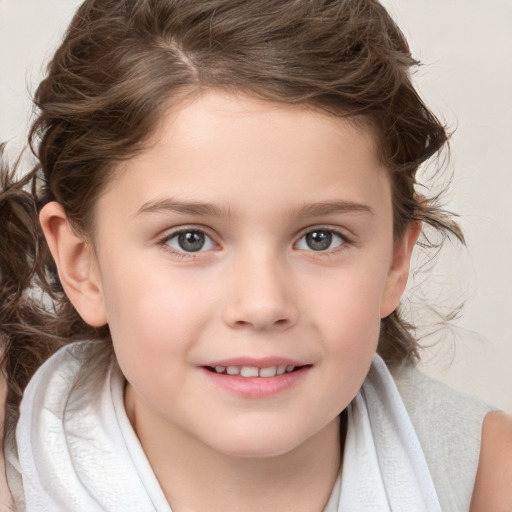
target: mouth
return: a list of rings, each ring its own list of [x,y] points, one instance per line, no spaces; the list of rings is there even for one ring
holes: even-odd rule
[[[305,379],[313,365],[288,359],[271,357],[262,359],[244,358],[235,358],[228,360],[212,361],[200,367],[210,383],[216,386],[244,399],[255,399],[259,400],[274,397],[295,388]]]
[[[295,365],[283,365],[263,367],[251,366],[237,366],[233,365],[225,366],[218,365],[216,366],[206,366],[205,369],[211,372],[219,375],[238,376],[249,378],[253,378],[257,377],[264,378],[269,378],[297,372],[304,368],[310,367],[312,365],[293,366]]]

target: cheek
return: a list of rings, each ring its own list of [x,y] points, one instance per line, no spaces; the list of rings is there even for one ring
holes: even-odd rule
[[[332,357],[336,358],[337,364],[350,374],[352,373],[365,375],[378,344],[381,322],[379,312],[378,301],[373,301],[366,297],[357,297],[353,296],[350,300],[327,304],[323,314],[323,327],[328,334],[329,347]]]
[[[218,304],[218,292],[214,286],[214,280],[181,271],[177,272],[168,266],[156,263],[149,265],[146,261],[143,272],[134,273],[124,272],[105,274],[109,276],[124,276],[120,278],[110,278],[104,284],[104,293],[110,329],[117,360],[125,376],[143,394],[156,392],[158,386],[170,392],[177,387],[176,379],[172,376],[182,375],[184,370],[189,364],[193,364],[193,358],[209,326],[218,316],[215,310]]]
[[[159,334],[164,338],[177,330],[192,328],[193,312],[198,310],[204,303],[201,299],[207,295],[208,290],[202,281],[186,279],[183,273],[175,272],[164,265],[145,262],[135,268],[144,269],[140,271],[127,268],[125,272],[119,266],[115,271],[105,272],[107,277],[103,290],[109,323],[113,329],[129,337],[136,332],[146,332],[155,336]]]
[[[366,331],[364,329],[373,329],[372,325],[379,325],[381,304],[385,293],[387,272],[384,265],[374,264],[367,264],[361,261],[360,264],[348,266],[344,269],[324,275],[320,280],[317,276],[313,276],[310,283],[310,289],[316,290],[313,294],[309,294],[310,298],[308,308],[314,309],[334,330],[337,325],[353,326],[354,332]]]
[[[380,307],[385,285],[385,273],[378,268],[366,267],[360,272],[353,269],[333,276],[324,283],[323,291],[319,291],[312,296],[308,307],[315,312],[314,319],[319,330],[323,331],[323,337],[328,345],[329,357],[336,360],[336,368],[346,376],[352,375],[355,393],[365,376],[377,347],[380,330]],[[333,379],[337,378],[334,374]]]

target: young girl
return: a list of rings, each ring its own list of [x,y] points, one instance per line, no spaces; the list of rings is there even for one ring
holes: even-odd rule
[[[407,280],[410,257],[423,223],[462,239],[460,230],[450,217],[415,190],[417,168],[446,145],[445,129],[422,102],[410,81],[410,68],[415,65],[403,36],[381,5],[371,0],[87,0],[79,9],[35,96],[39,113],[29,137],[39,163],[19,182],[4,168],[0,203],[1,269],[0,324],[9,389],[6,429],[7,479],[16,509],[31,511],[387,511],[503,511],[512,509],[512,427],[505,416],[432,380],[414,369],[419,347],[397,307]]]

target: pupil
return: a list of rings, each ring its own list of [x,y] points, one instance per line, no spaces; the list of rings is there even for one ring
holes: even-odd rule
[[[202,249],[205,243],[205,235],[200,232],[191,231],[191,232],[180,233],[178,236],[178,241],[180,246],[184,251],[191,252],[196,252]]]
[[[325,231],[314,231],[306,235],[306,242],[309,248],[316,251],[320,251],[325,250],[329,248],[332,242],[332,233]]]

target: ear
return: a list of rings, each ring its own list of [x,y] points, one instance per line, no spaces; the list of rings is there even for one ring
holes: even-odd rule
[[[393,312],[398,306],[401,297],[405,289],[408,280],[410,260],[414,246],[421,232],[422,223],[417,221],[410,224],[400,239],[395,241],[390,269],[389,268],[385,290],[382,298],[380,317],[384,318]]]
[[[56,202],[50,202],[43,207],[40,214],[40,221],[44,234],[57,267],[60,280],[67,296],[85,322],[94,327],[100,327],[107,323],[102,292],[100,275],[93,250],[90,243],[76,233],[68,221],[62,206]]]

